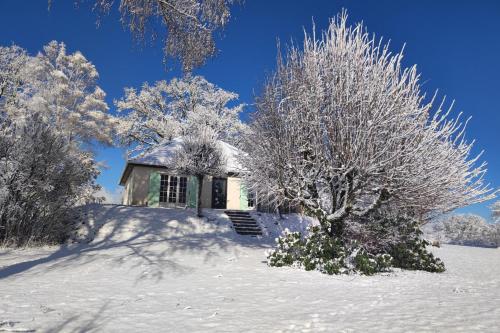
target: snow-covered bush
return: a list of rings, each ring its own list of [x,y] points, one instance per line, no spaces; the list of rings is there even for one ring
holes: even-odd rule
[[[453,214],[427,224],[424,228],[428,238],[444,243],[460,245],[487,247],[496,247],[500,246],[499,236],[499,223],[488,223],[485,219],[480,216],[472,214]]]
[[[90,154],[81,152],[75,142],[71,142],[56,129],[42,121],[42,116],[35,113],[19,124],[5,118],[0,118],[0,245],[19,246],[30,244],[52,244],[64,241],[73,226],[73,215],[72,210],[76,204],[85,202],[93,196],[89,188],[95,188],[94,181],[99,172]]]
[[[394,219],[387,219],[381,223],[391,225],[387,228],[380,228],[386,232],[391,230],[395,231],[398,236],[399,241],[390,245],[389,252],[393,260],[393,266],[405,269],[418,270],[423,270],[431,272],[443,272],[445,269],[444,263],[440,259],[435,257],[431,252],[426,249],[429,244],[423,237],[423,233],[417,220],[408,220],[403,223]],[[381,239],[389,238],[386,233],[385,235],[380,236]]]
[[[405,224],[399,223],[394,220],[386,220],[372,226],[373,237],[381,240],[387,239],[389,233],[398,232],[400,240],[377,251],[369,250],[358,240],[346,240],[339,237],[332,237],[319,226],[311,226],[305,236],[298,232],[286,232],[280,237],[276,239],[277,247],[268,254],[268,265],[277,267],[286,266],[295,266],[310,270],[317,270],[329,274],[359,273],[370,275],[380,272],[388,271],[392,267],[416,270],[424,270],[432,272],[441,272],[445,270],[444,265],[440,259],[435,257],[425,248],[428,244],[421,236],[421,232],[416,221],[410,222]]]
[[[380,233],[373,237],[373,226],[391,218],[397,224],[420,223],[452,209],[493,198],[496,194],[483,180],[485,164],[476,164],[478,157],[470,157],[472,144],[464,139],[464,124],[459,120],[448,119],[450,109],[444,110],[444,102],[435,107],[435,98],[427,101],[421,91],[416,67],[403,68],[402,53],[392,53],[388,46],[370,36],[361,23],[351,28],[347,24],[347,14],[342,14],[331,22],[328,30],[319,38],[315,35],[306,35],[302,51],[295,47],[289,48],[285,57],[279,57],[277,70],[268,80],[256,102],[256,111],[252,119],[251,132],[247,137],[245,166],[250,170],[245,176],[249,188],[259,197],[270,200],[278,207],[285,203],[301,207],[306,214],[317,218],[326,234],[340,239],[347,246],[349,241],[354,240],[371,255],[383,253],[391,246],[404,240],[404,235]]]

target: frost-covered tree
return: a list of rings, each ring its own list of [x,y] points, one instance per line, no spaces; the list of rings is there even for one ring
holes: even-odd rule
[[[181,148],[174,160],[174,168],[182,173],[193,175],[197,178],[198,187],[197,210],[198,217],[202,217],[201,200],[201,196],[203,188],[203,176],[222,176],[225,172],[225,159],[218,142],[216,133],[208,127],[198,129],[183,137]]]
[[[500,247],[500,201],[496,201],[491,207],[492,215],[492,217],[495,223],[492,225],[493,231],[493,237],[498,247]]]
[[[448,117],[451,108],[443,110],[444,102],[435,107],[435,99],[426,100],[420,89],[419,76],[415,66],[406,69],[402,64],[402,52],[392,53],[387,45],[369,35],[361,23],[350,28],[345,13],[330,21],[329,29],[319,36],[306,34],[302,51],[296,47],[289,48],[285,57],[279,57],[277,70],[268,80],[256,102],[257,111],[254,115],[246,146],[247,160],[243,163],[250,169],[245,178],[257,197],[270,198],[277,207],[287,202],[302,207],[307,214],[317,217],[324,232],[345,242],[356,242],[365,250],[382,252],[402,239],[403,235],[380,233],[377,226],[387,220],[393,225],[425,221],[435,215],[466,205],[491,199],[495,193],[484,183],[485,163],[477,165],[478,157],[470,157],[472,144],[464,139],[464,124]],[[394,239],[388,244],[385,239]]]
[[[21,245],[30,242],[60,242],[70,227],[69,212],[73,206],[92,200],[98,187],[94,181],[99,172],[89,145],[95,142],[112,143],[115,123],[113,117],[109,115],[104,93],[97,84],[98,74],[94,66],[79,52],[68,54],[63,43],[51,42],[37,56],[29,56],[26,51],[16,46],[0,47],[0,119],[1,129],[0,138],[2,149],[0,153],[0,242],[16,245]]]
[[[130,88],[125,89],[125,96],[114,103],[122,114],[118,131],[119,136],[124,144],[133,146],[133,151],[143,151],[179,136],[183,136],[198,130],[208,127],[214,131],[216,138],[237,145],[246,126],[240,121],[239,116],[244,106],[243,104],[230,106],[238,98],[237,94],[225,90],[216,86],[200,76],[188,76],[181,79],[174,78],[170,82],[159,81],[152,85],[144,83],[140,91]]]
[[[16,46],[6,47],[0,47],[0,79],[5,92],[0,98],[0,104],[4,106],[5,112],[13,119],[22,120],[26,115],[25,110],[30,113],[35,112],[41,116],[43,121],[51,124],[66,135],[69,139],[87,143],[95,140],[109,144],[113,142],[114,118],[109,115],[104,91],[97,85],[98,73],[94,65],[90,62],[78,51],[71,54],[67,54],[65,44],[52,41],[44,47],[42,52],[35,56],[27,56],[26,51]]]
[[[419,84],[419,75],[414,67],[402,68],[402,53],[391,54],[388,47],[371,38],[361,24],[351,28],[346,25],[347,16],[343,15],[331,21],[329,29],[319,37],[306,35],[303,50],[291,48],[286,58],[279,62],[276,74],[270,78],[258,100],[248,147],[249,182],[256,192],[263,196],[271,193],[277,205],[287,199],[303,206],[330,230],[337,224],[343,224],[347,219],[367,216],[377,208],[388,206],[424,219],[438,213],[490,199],[493,195],[482,179],[486,171],[484,163],[476,166],[477,157],[470,158],[472,144],[464,140],[464,126],[460,121],[447,118],[450,110],[443,110],[442,102],[432,115],[434,100],[425,103]]]
[[[43,121],[42,116],[34,112],[27,115],[23,122],[14,122],[4,117],[0,119],[0,245],[19,246],[30,244],[48,243],[52,244],[64,241],[73,227],[72,210],[75,205],[90,200],[94,191],[89,191],[90,187],[96,190],[95,179],[99,172],[91,154],[80,151],[75,141],[71,142],[55,127]]]
[[[194,68],[204,64],[207,59],[216,53],[214,34],[228,23],[230,16],[230,6],[237,1],[233,0],[119,0],[119,7],[122,22],[139,41],[145,41],[150,36],[154,39],[158,35],[164,34],[158,32],[158,27],[166,28],[164,51],[165,56],[180,60],[184,71],[190,71]],[[100,13],[107,14],[113,7],[114,0],[95,0],[94,9],[100,10]],[[78,3],[84,0],[77,0]],[[49,5],[53,1],[49,0]]]
[[[497,237],[498,225],[493,223],[488,223],[485,219],[480,216],[472,214],[452,214],[432,222],[425,226],[428,237],[439,240],[441,242],[452,244],[475,246],[496,246],[500,245]]]
[[[23,81],[22,74],[28,59],[29,59],[25,50],[15,45],[10,47],[0,47],[0,105],[4,105],[8,102],[11,102],[17,90],[21,85]]]
[[[491,207],[492,215],[493,219],[499,222],[500,222],[500,201],[496,201]]]

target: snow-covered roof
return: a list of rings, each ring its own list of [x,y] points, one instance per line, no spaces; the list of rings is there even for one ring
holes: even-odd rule
[[[163,167],[167,168],[173,164],[173,160],[182,147],[183,137],[178,137],[165,144],[159,145],[148,152],[137,157],[134,157],[127,160],[127,164],[121,179],[120,184],[122,184],[126,181],[127,175],[126,175],[130,165],[142,165]],[[226,171],[229,173],[240,173],[243,169],[238,160],[238,155],[243,154],[243,152],[237,148],[223,141],[218,140],[219,146],[221,147],[222,153],[226,161]]]

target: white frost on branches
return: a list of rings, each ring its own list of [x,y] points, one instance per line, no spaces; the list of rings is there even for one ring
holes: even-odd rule
[[[19,246],[31,243],[61,243],[72,229],[73,223],[72,209],[77,205],[92,199],[93,194],[99,187],[94,183],[99,171],[91,153],[80,151],[76,141],[68,143],[67,139],[58,129],[43,121],[37,113],[28,116],[22,123],[16,123],[0,118],[0,245],[10,245]]]
[[[145,41],[150,36],[154,38],[163,33],[158,33],[157,29],[159,21],[166,29],[164,52],[167,57],[171,57],[180,61],[184,70],[188,72],[194,68],[203,65],[207,59],[216,53],[214,34],[228,23],[230,16],[230,7],[234,0],[119,0],[119,7],[122,17],[122,22],[138,40]],[[95,0],[94,8],[105,14],[109,12],[113,5],[114,0]]]
[[[427,237],[437,240],[444,243],[473,246],[500,246],[500,224],[496,223],[488,223],[485,219],[480,216],[472,214],[454,214],[428,224],[424,227]]]
[[[175,166],[173,167],[181,173],[198,176],[210,175],[211,176],[219,176],[224,175],[226,162],[221,148],[217,139],[212,130],[205,128],[205,129],[192,133],[184,137],[181,145],[182,147],[174,160]]]
[[[118,134],[124,144],[132,146],[134,152],[147,150],[161,143],[167,142],[178,136],[184,136],[202,130],[207,127],[213,131],[216,138],[232,144],[238,145],[241,134],[245,129],[245,125],[240,121],[239,116],[244,106],[243,104],[229,106],[239,98],[237,94],[230,92],[216,86],[200,76],[188,76],[182,79],[173,78],[170,82],[159,81],[152,85],[144,83],[140,91],[130,88],[125,89],[125,96],[114,103],[122,114],[118,130]]]
[[[404,68],[402,64],[403,52],[391,53],[388,45],[368,34],[361,23],[353,27],[347,26],[347,15],[344,13],[331,21],[328,30],[319,36],[306,34],[302,50],[291,46],[284,58],[279,57],[277,71],[266,83],[259,98],[245,149],[248,157],[244,163],[251,171],[245,176],[250,188],[262,198],[269,198],[277,206],[290,203],[302,206],[329,226],[351,219],[364,219],[379,209],[388,209],[399,214],[407,214],[423,221],[434,215],[467,205],[491,199],[496,195],[484,181],[486,163],[477,164],[479,156],[471,157],[472,144],[464,139],[465,123],[460,118],[449,119],[451,108],[445,109],[444,101],[436,105],[435,97],[428,103],[420,90],[419,77],[416,67]]]
[[[115,120],[109,115],[104,92],[97,84],[98,74],[96,68],[79,51],[68,55],[64,43],[50,42],[37,56],[29,56],[26,51],[16,46],[0,47],[0,243],[10,245],[24,245],[31,242],[50,243],[60,243],[64,240],[72,226],[71,210],[76,205],[95,200],[95,193],[99,188],[95,181],[99,171],[92,152],[84,149],[96,141],[110,145],[113,140]]]
[[[16,92],[19,88],[23,81],[22,74],[28,60],[28,57],[25,50],[17,46],[14,45],[10,47],[0,47],[0,106],[5,105],[7,101],[12,102],[12,99]]]
[[[201,196],[203,185],[203,176],[223,176],[226,172],[225,168],[226,162],[223,152],[218,140],[215,132],[209,127],[205,127],[197,130],[183,137],[180,150],[177,154],[174,160],[174,167],[179,173],[191,175],[197,177],[198,183],[198,197],[197,204],[198,216],[202,217],[201,204]]]
[[[67,136],[71,140],[76,140],[80,142],[90,142],[94,140],[109,144],[113,141],[114,118],[109,115],[104,91],[97,85],[98,73],[94,65],[90,62],[78,51],[72,54],[67,54],[65,44],[53,41],[44,47],[42,52],[33,57],[27,56],[26,52],[17,46],[7,47],[0,47],[0,78],[4,93],[0,97],[0,105],[9,117],[20,121],[30,113],[35,112],[39,114],[42,120],[52,125]]]

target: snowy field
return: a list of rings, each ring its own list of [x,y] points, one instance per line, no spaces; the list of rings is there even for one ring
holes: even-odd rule
[[[96,239],[89,244],[82,243],[61,247],[21,250],[0,249],[0,331],[29,332],[273,332],[416,332],[500,332],[500,250],[454,246],[432,250],[445,261],[448,270],[442,274],[406,271],[374,276],[330,276],[288,268],[270,268],[265,263],[265,250],[272,246],[275,230],[285,227],[286,221],[277,225],[269,215],[261,216],[269,235],[260,239],[235,235],[223,213],[208,210],[209,220],[201,223],[191,211],[143,208],[107,205],[91,207],[77,238],[82,239],[91,238],[96,231]]]

